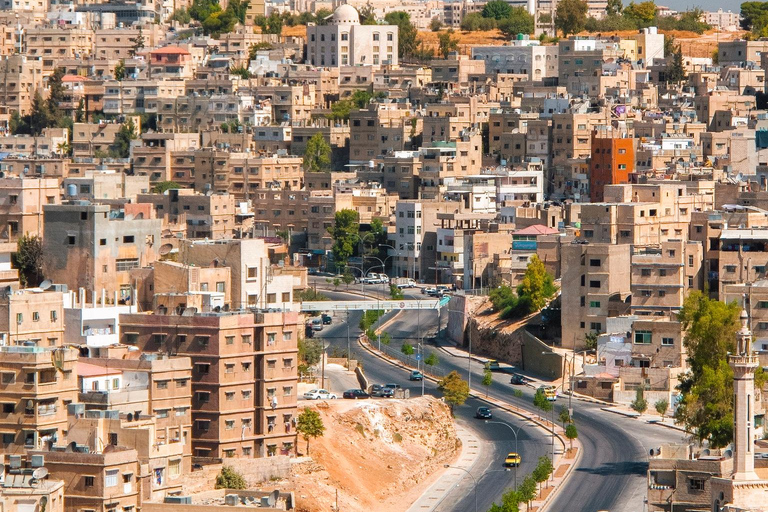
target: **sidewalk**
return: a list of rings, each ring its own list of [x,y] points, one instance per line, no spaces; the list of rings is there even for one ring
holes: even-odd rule
[[[465,471],[470,471],[478,460],[482,452],[479,439],[469,430],[457,424],[456,429],[457,435],[462,443],[461,453],[456,461],[448,468],[438,473],[438,478],[410,507],[407,512],[430,512],[436,510],[452,491],[465,480],[472,482]]]

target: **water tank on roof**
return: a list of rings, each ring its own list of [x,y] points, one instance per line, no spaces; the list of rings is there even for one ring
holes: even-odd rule
[[[76,197],[77,193],[77,186],[74,184],[68,184],[66,189],[67,197]]]

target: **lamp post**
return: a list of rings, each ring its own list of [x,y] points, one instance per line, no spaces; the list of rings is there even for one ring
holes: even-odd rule
[[[448,464],[444,464],[444,468],[456,469],[460,470],[464,472],[471,477],[474,483],[475,508],[475,512],[477,512],[477,481],[473,475],[467,470],[463,468],[455,466],[452,466]]]
[[[569,380],[569,394],[568,407],[569,417],[573,418],[572,397],[574,392],[573,389],[573,384],[575,361],[575,354],[571,354],[571,359],[570,371]],[[561,355],[554,352],[547,352],[543,351],[541,355]],[[564,364],[567,365],[567,354],[563,354]]]
[[[516,431],[509,423],[498,421],[494,421],[486,420],[485,423],[488,424],[496,424],[503,425],[510,429],[514,435],[515,441],[515,452],[519,457],[518,444],[518,434],[522,427],[518,427]],[[517,466],[515,466],[514,477],[514,489],[517,490]]]

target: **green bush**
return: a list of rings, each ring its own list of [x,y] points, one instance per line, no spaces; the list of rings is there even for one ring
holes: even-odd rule
[[[247,488],[246,482],[242,475],[236,471],[230,466],[223,466],[221,471],[217,476],[215,486],[216,489],[233,489],[242,490]]]

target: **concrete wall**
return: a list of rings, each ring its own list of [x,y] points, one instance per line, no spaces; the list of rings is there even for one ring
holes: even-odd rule
[[[543,355],[542,352],[551,352],[551,348],[542,341],[537,338],[524,329],[520,329],[522,344],[521,350],[522,354],[522,362],[521,366],[523,370],[553,380],[562,378],[563,362],[561,355]]]

